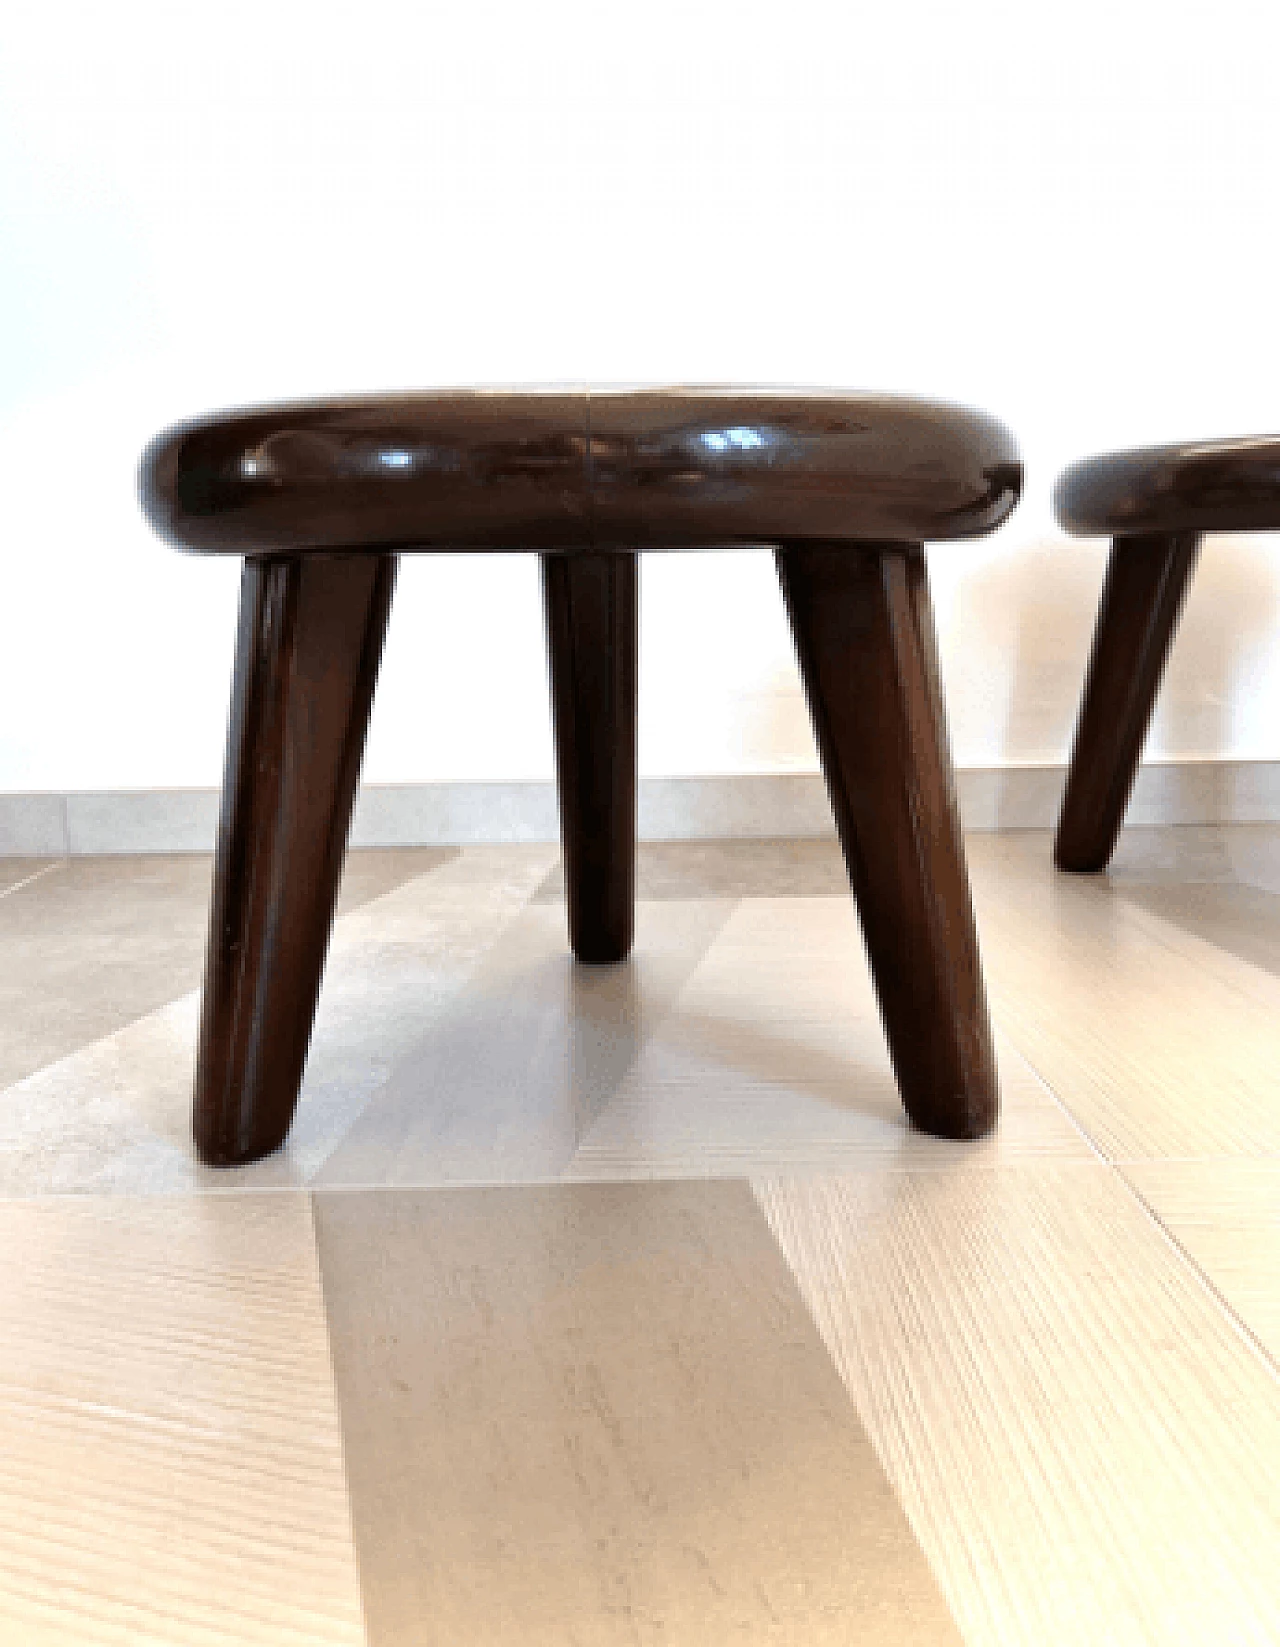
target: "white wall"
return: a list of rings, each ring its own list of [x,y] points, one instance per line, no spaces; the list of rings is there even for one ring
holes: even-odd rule
[[[1029,465],[1027,501],[997,538],[931,553],[956,757],[974,765],[1061,759],[1069,736],[1103,564],[1103,546],[1062,539],[1047,511],[1054,471],[1074,456],[1115,445],[1280,425],[1280,328],[1276,323],[1280,9],[1272,1],[1193,6],[1185,0],[892,0],[892,4],[469,0],[462,4],[45,0],[9,14],[0,77],[0,441],[4,555],[0,586],[0,789],[207,785],[219,778],[237,575],[234,565],[178,557],[148,536],[132,497],[134,462],[147,436],[176,416],[260,398],[478,382],[679,380],[842,385],[934,394],[988,406],[1018,430]],[[535,565],[518,557],[406,562],[365,769],[372,780],[544,776],[551,760]],[[642,770],[656,775],[798,769],[814,756],[768,557],[649,557],[644,564]],[[1280,539],[1222,539],[1208,545],[1151,746],[1165,755],[1280,757]]]

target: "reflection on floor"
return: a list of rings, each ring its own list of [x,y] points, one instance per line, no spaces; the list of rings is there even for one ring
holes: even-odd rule
[[[1003,1124],[991,1140],[956,1146],[911,1132],[899,1109],[842,868],[833,841],[666,843],[641,849],[637,953],[626,967],[582,970],[565,955],[562,887],[553,848],[514,846],[352,854],[298,1122],[287,1150],[253,1168],[216,1174],[191,1158],[187,1109],[209,875],[207,858],[0,862],[0,1642],[44,1643],[697,1644],[1270,1644],[1280,1629],[1280,826],[1128,833],[1109,876],[1055,876],[1043,833],[971,836],[971,864],[1002,1072]]]

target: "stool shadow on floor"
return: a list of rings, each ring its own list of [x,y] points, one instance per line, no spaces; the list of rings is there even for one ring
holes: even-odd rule
[[[843,1013],[786,1023],[732,1010],[721,1013],[676,998],[704,957],[702,944],[679,957],[646,955],[642,942],[632,960],[612,967],[584,967],[553,946],[488,966],[408,1047],[313,1180],[317,1186],[449,1182],[514,1182],[560,1178],[595,1130],[633,1139],[638,1171],[651,1144],[665,1155],[683,1138],[693,1147],[720,1141],[744,1123],[743,1144],[768,1156],[770,1138],[788,1144],[835,1129],[918,1137],[903,1113],[870,981],[852,978]],[[706,939],[711,939],[735,906],[696,905]],[[557,911],[550,909],[546,939],[554,946]],[[317,1051],[323,1044],[323,1018],[317,1032]]]
[[[1183,885],[1139,886],[1125,885],[1116,895],[1196,939],[1280,979],[1280,894],[1255,886],[1219,881]]]

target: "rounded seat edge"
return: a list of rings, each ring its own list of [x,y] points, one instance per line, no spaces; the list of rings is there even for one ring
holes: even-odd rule
[[[828,391],[673,389],[616,391],[442,391],[266,405],[196,417],[161,432],[145,448],[138,477],[142,510],[159,535],[185,551],[241,555],[438,550],[624,551],[645,548],[699,548],[812,540],[935,542],[986,534],[1006,519],[1021,497],[1022,466],[1013,434],[990,414],[943,402]]]
[[[1054,489],[1053,504],[1058,523],[1071,535],[1102,536],[1280,530],[1280,437],[1266,436],[1144,447],[1093,456],[1075,462],[1062,472]]]

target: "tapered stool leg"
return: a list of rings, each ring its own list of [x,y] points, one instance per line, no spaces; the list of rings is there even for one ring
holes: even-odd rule
[[[624,959],[633,943],[636,818],[636,741],[638,618],[638,557],[633,554],[543,555],[542,561],[563,851],[571,945],[580,962],[612,963]]]
[[[323,967],[396,569],[395,556],[353,555],[245,562],[196,1080],[194,1130],[199,1154],[210,1164],[231,1165],[259,1158],[284,1141],[296,1107]]]
[[[1157,693],[1197,555],[1199,539],[1194,533],[1117,538],[1113,543],[1076,732],[1055,843],[1055,861],[1060,869],[1085,873],[1104,869],[1114,851],[1140,760]]]
[[[940,1136],[970,1140],[989,1131],[998,1111],[997,1077],[944,722],[924,556],[914,545],[793,545],[778,550],[779,571],[835,819],[856,900],[889,1048],[905,1108],[917,1127]]]

